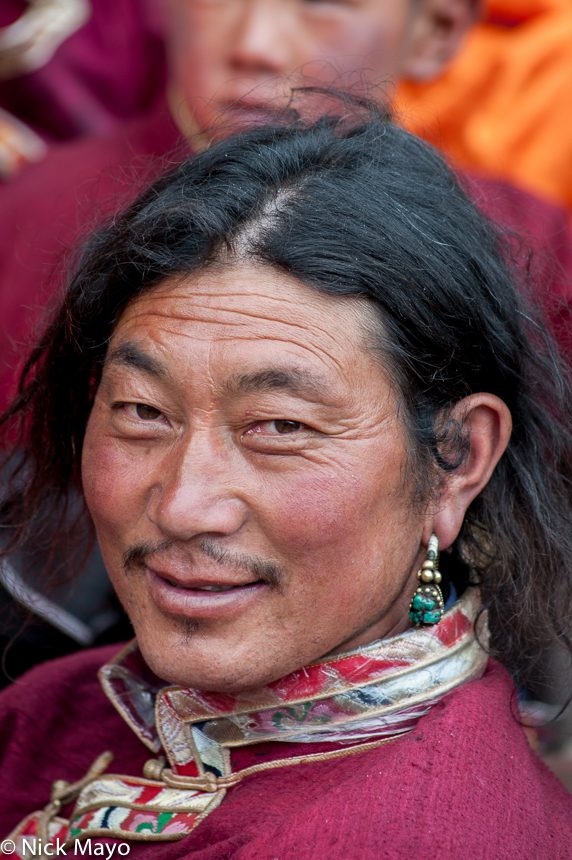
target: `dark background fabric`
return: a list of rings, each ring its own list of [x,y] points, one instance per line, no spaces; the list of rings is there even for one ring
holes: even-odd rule
[[[86,23],[63,42],[44,66],[27,74],[0,81],[0,106],[29,125],[48,142],[109,134],[121,124],[147,111],[164,87],[166,79],[166,62],[159,3],[154,0],[92,0],[90,16]],[[13,23],[27,10],[26,0],[0,0],[0,27]]]

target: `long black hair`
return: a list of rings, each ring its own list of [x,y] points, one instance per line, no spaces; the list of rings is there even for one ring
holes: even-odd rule
[[[59,309],[25,367],[18,397],[4,418],[4,429],[21,454],[0,518],[12,535],[7,552],[43,542],[49,548],[64,531],[83,536],[92,527],[87,510],[71,518],[69,498],[81,488],[80,459],[85,430],[111,333],[127,302],[169,278],[195,272],[217,262],[246,257],[293,276],[309,287],[332,296],[358,296],[367,300],[380,324],[379,355],[393,376],[410,439],[410,464],[418,502],[433,500],[445,476],[461,466],[468,444],[460,424],[449,419],[450,408],[472,392],[486,391],[499,396],[511,410],[514,426],[511,440],[487,487],[472,503],[449,557],[449,567],[469,565],[488,609],[493,651],[521,681],[545,647],[556,639],[569,650],[568,630],[572,613],[571,395],[569,385],[518,271],[510,263],[508,245],[499,231],[474,207],[438,151],[399,127],[384,110],[362,107],[359,116],[278,123],[233,135],[185,162],[158,181],[89,241]]]

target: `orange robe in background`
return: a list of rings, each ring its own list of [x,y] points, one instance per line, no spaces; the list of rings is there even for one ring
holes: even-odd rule
[[[440,146],[461,166],[471,165],[506,180],[572,211],[572,0],[488,0],[481,22],[471,30],[463,47],[446,72],[432,83],[404,82],[398,89],[397,106],[409,128]]]

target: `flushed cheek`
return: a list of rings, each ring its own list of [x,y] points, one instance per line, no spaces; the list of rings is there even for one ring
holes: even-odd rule
[[[105,565],[119,597],[134,623],[146,614],[152,613],[153,607],[149,600],[144,580],[125,576],[122,563],[123,553],[128,544],[139,537],[137,526],[145,509],[145,493],[141,491],[139,472],[127,463],[124,454],[114,440],[104,440],[92,445],[87,435],[82,464],[83,483],[86,501],[96,528],[99,544]]]
[[[310,563],[314,554],[322,563],[329,554],[338,558],[341,552],[346,560],[355,554],[356,548],[362,547],[369,527],[374,531],[383,517],[384,504],[378,504],[379,488],[372,486],[372,481],[344,472],[340,474],[317,475],[313,474],[303,474],[267,494],[259,496],[260,516],[265,523],[264,528],[274,547],[291,560]],[[391,504],[388,497],[387,504],[388,515]]]
[[[101,441],[92,446],[88,445],[84,448],[82,470],[84,491],[88,507],[101,538],[101,532],[119,537],[123,532],[130,529],[138,520],[145,508],[145,501],[150,472],[149,463],[142,462],[139,458],[131,461],[113,439]]]

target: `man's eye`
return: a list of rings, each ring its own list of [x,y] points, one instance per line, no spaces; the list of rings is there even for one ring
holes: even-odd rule
[[[260,422],[249,429],[246,435],[250,437],[272,437],[296,434],[299,431],[305,428],[305,425],[300,422],[286,419],[275,419]]]
[[[135,417],[147,421],[153,421],[162,417],[162,413],[160,411],[153,407],[143,403],[130,403],[125,406],[127,412]]]
[[[298,422],[287,420],[278,419],[268,423],[272,426],[273,425],[276,431],[280,434],[286,434],[293,433],[300,429],[302,425]]]
[[[161,413],[156,409],[152,407],[145,404],[136,404],[136,410],[138,417],[147,420],[152,420],[156,419],[161,416]]]
[[[242,437],[242,443],[249,449],[263,453],[293,453],[299,450],[301,446],[306,446],[315,434],[309,426],[299,421],[287,419],[272,419],[259,422],[249,427]]]
[[[275,419],[260,422],[253,426],[246,432],[245,436],[253,438],[282,436],[295,434],[299,431],[305,429],[306,425],[296,421],[285,419]]]

